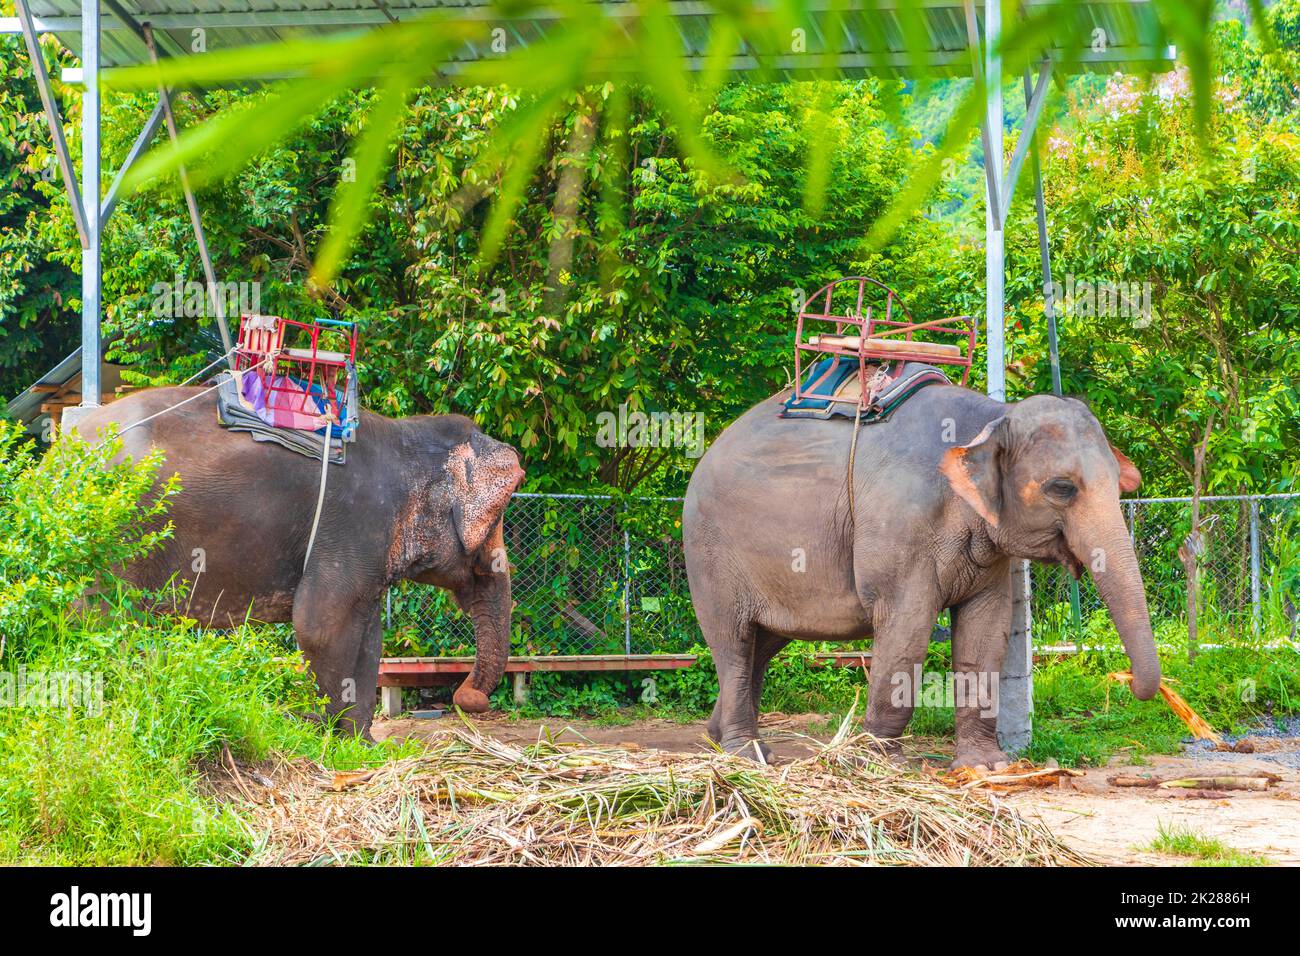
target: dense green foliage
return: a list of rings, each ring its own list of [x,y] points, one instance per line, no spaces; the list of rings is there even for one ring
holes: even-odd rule
[[[1054,248],[1054,279],[1079,288],[1061,321],[1065,390],[1088,398],[1118,443],[1162,486],[1188,488],[1193,481],[1193,451],[1210,425],[1206,485],[1217,492],[1280,490],[1294,476],[1300,448],[1300,349],[1296,345],[1300,322],[1300,151],[1294,112],[1279,116],[1251,107],[1251,91],[1264,74],[1235,22],[1219,29],[1225,51],[1235,51],[1242,64],[1222,80],[1210,124],[1215,139],[1207,156],[1193,121],[1184,74],[1169,74],[1147,91],[1130,79],[1111,78],[1099,98],[1071,112],[1072,133],[1049,136],[1045,172]],[[1023,316],[1014,357],[1031,367],[1029,382],[1041,391],[1051,384],[1043,357],[1042,298],[1022,281],[1016,290]],[[1140,308],[1117,309],[1081,287],[1109,282],[1147,286]],[[1014,246],[1011,275],[1032,278],[1039,253],[1030,241]],[[1011,235],[1033,237],[1032,204],[1025,198],[1012,218]]]
[[[72,318],[79,303],[79,287],[72,272],[63,266],[59,251],[67,247],[67,235],[47,229],[48,207],[60,183],[47,131],[43,129],[42,108],[20,36],[0,36],[0,398],[8,399],[75,348],[79,326]],[[56,42],[47,41],[48,51],[61,51]]]

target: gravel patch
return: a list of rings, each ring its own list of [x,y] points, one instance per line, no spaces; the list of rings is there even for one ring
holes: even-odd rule
[[[1241,734],[1223,734],[1224,742],[1232,746],[1245,739],[1269,742],[1276,745],[1276,749],[1257,748],[1251,752],[1239,752],[1224,750],[1217,750],[1211,741],[1184,739],[1184,750],[1189,756],[1199,759],[1211,759],[1228,763],[1253,761],[1258,760],[1270,762],[1289,769],[1300,770],[1300,716],[1289,716],[1278,719],[1264,719],[1255,727]]]

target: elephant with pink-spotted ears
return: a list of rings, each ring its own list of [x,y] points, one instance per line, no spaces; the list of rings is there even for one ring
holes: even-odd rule
[[[795,420],[779,417],[785,391],[756,405],[723,432],[695,468],[684,504],[683,535],[691,597],[717,669],[720,691],[707,731],[726,751],[758,756],[758,706],[768,662],[791,641],[845,641],[872,638],[866,730],[887,741],[903,735],[916,703],[915,685],[938,614],[952,610],[953,687],[995,686],[1008,645],[1012,609],[1011,562],[1024,558],[1063,565],[1076,576],[1090,572],[1132,663],[1134,696],[1148,700],[1159,690],[1160,668],[1136,555],[1121,512],[1120,494],[1137,489],[1141,475],[1111,443],[1084,403],[1045,395],[1005,405],[966,388],[941,383],[923,388],[895,410],[886,422],[862,426],[852,470],[854,513],[849,515],[848,460],[854,424],[844,419]],[[969,695],[956,701],[956,766],[998,768],[1008,761],[997,740],[995,708]]]
[[[465,711],[482,712],[504,672],[510,651],[511,584],[502,526],[505,507],[524,476],[514,449],[485,435],[470,419],[455,414],[392,419],[362,410],[356,442],[348,446],[346,465],[330,464],[324,505],[309,563],[303,568],[319,490],[321,462],[216,425],[216,394],[172,408],[201,391],[196,388],[160,388],[139,391],[84,416],[75,429],[84,439],[100,440],[105,426],[115,422],[123,438],[123,455],[138,459],[156,447],[166,455],[158,480],[178,472],[182,486],[167,512],[175,532],[161,549],[121,572],[126,579],[149,589],[165,588],[174,580],[187,582],[189,594],[178,599],[176,609],[208,626],[230,627],[246,620],[289,623],[338,724],[369,738],[382,646],[382,607],[387,588],[401,579],[447,588],[473,621],[477,643],[476,664],[453,698]]]

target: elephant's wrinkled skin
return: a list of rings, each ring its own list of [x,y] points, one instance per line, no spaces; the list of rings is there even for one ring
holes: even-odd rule
[[[890,693],[913,683],[939,612],[951,608],[954,671],[958,687],[996,679],[1007,647],[1011,615],[1010,567],[1013,557],[1064,564],[1076,575],[1090,570],[1132,661],[1134,695],[1147,700],[1158,691],[1160,670],[1136,557],[1121,514],[1119,492],[1135,490],[1141,477],[1129,460],[1109,446],[1100,424],[1079,401],[1038,395],[1006,406],[960,386],[934,385],[917,392],[888,421],[861,429],[854,468],[855,516],[850,520],[846,481],[852,422],[784,419],[777,415],[786,391],[760,403],[726,429],[694,469],[682,516],[687,568],[694,607],[718,669],[720,692],[708,731],[726,750],[754,755],[758,707],[766,665],[792,639],[835,641],[874,637],[866,728],[880,738],[897,738],[909,723],[915,699]],[[956,708],[956,766],[995,766],[1007,760],[996,741],[996,719],[969,697]]]
[[[159,480],[179,472],[182,488],[168,509],[175,533],[158,552],[124,570],[124,577],[147,588],[164,588],[172,579],[190,581],[189,595],[177,598],[177,610],[207,625],[228,626],[247,620],[291,622],[331,714],[339,714],[341,725],[367,736],[373,715],[382,638],[381,607],[387,586],[408,578],[448,589],[473,620],[477,642],[476,667],[454,694],[456,703],[469,712],[488,709],[488,695],[500,681],[509,655],[511,586],[500,519],[523,475],[515,450],[484,435],[472,421],[459,415],[417,416],[395,420],[362,410],[357,443],[348,446],[346,465],[330,465],[324,508],[307,570],[303,564],[319,491],[320,462],[216,425],[215,395],[200,398],[128,431],[126,427],[196,394],[196,388],[163,388],[140,391],[87,415],[76,425],[79,435],[95,441],[109,422],[117,423],[125,454],[137,459],[156,446],[167,456]]]

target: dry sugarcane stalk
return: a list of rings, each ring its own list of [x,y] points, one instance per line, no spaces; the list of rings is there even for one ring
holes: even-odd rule
[[[1162,679],[1160,686],[1160,693],[1172,710],[1188,727],[1194,737],[1211,741],[1217,745],[1222,743],[1222,737],[1202,718],[1190,706],[1187,702]],[[1132,672],[1114,672],[1107,675],[1110,679],[1126,683],[1132,683]]]
[[[1117,775],[1109,777],[1107,781],[1109,785],[1119,787],[1144,788],[1153,788],[1158,786],[1161,782],[1158,778],[1154,778],[1124,775]]]
[[[1239,790],[1261,791],[1268,789],[1272,782],[1269,776],[1231,776],[1220,776],[1192,777],[1165,781],[1158,784],[1160,789],[1184,788],[1188,789]]]
[[[433,737],[423,755],[396,760],[375,769],[370,778],[334,792],[330,775],[309,762],[284,763],[272,773],[279,797],[273,805],[247,804],[230,785],[225,790],[254,831],[266,834],[251,862],[267,865],[364,862],[379,863],[598,865],[651,865],[679,860],[834,865],[1080,865],[1092,862],[1059,841],[1039,823],[1026,820],[983,790],[957,791],[924,774],[894,766],[882,758],[872,737],[846,735],[809,758],[770,768],[720,753],[674,754],[651,750],[638,752],[546,739],[522,748],[483,736],[468,720]]]

